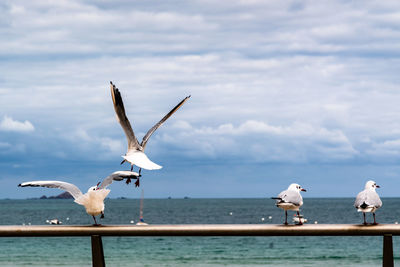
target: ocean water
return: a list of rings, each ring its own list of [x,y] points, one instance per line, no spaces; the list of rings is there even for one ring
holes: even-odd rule
[[[382,237],[103,237],[106,266],[286,266],[380,266],[382,261]],[[272,199],[144,199],[144,216],[146,222],[153,224],[279,224],[284,220],[283,211],[275,206]],[[0,238],[0,266],[91,266],[91,250],[89,237],[56,237],[44,238],[31,237],[27,238]],[[24,224],[41,225],[46,224],[46,220],[56,218],[69,225],[93,224],[92,218],[86,214],[84,208],[76,204],[71,200],[0,200],[0,225],[19,225]],[[309,223],[343,223],[358,224],[362,222],[362,216],[353,206],[354,198],[315,198],[305,200],[301,212]],[[130,224],[131,220],[137,221],[139,217],[139,199],[106,199],[105,219],[101,220],[101,224]],[[400,211],[397,207],[400,198],[384,198],[382,207],[377,213],[377,222],[382,223],[394,223],[400,220]],[[400,266],[400,238],[394,237],[393,242],[395,262]],[[373,216],[366,218],[371,221]]]

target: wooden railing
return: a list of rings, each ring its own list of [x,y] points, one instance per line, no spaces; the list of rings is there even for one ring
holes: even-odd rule
[[[392,238],[393,235],[400,235],[400,225],[395,224],[369,225],[329,224],[301,225],[303,226],[291,225],[287,226],[283,225],[257,224],[228,224],[211,225],[207,224],[205,225],[158,225],[138,226],[126,225],[88,226],[61,226],[57,225],[43,226],[0,226],[0,237],[29,237],[72,236],[91,236],[92,246],[92,262],[94,267],[101,267],[105,266],[104,255],[101,236],[383,236],[383,267],[394,266]]]

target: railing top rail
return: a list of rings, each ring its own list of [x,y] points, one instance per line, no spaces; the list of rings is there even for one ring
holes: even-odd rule
[[[13,225],[7,226],[0,226],[0,237],[10,237],[33,236],[37,237],[44,236],[90,236],[94,235],[107,236],[376,236],[388,234],[395,235],[400,235],[400,225],[396,224],[363,225],[341,224],[322,224],[304,225],[300,226],[296,225],[254,224],[186,224],[184,225],[149,225],[145,226],[127,225],[80,226],[76,225],[72,226],[60,225],[26,226]]]

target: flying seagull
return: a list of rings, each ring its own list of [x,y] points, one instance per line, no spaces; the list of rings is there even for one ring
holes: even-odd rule
[[[380,188],[380,186],[376,184],[377,183],[371,180],[365,184],[365,189],[358,194],[355,201],[354,206],[356,209],[357,207],[358,212],[363,212],[363,216],[364,220],[363,224],[365,225],[367,224],[366,220],[366,216],[365,213],[368,212],[372,212],[374,220],[374,225],[376,225],[375,211],[382,206],[382,202],[379,196],[376,192],[376,188]]]
[[[104,218],[104,200],[107,196],[111,190],[105,188],[109,185],[114,181],[120,181],[126,179],[136,178],[140,175],[138,173],[129,171],[116,171],[104,179],[101,184],[99,183],[95,186],[89,188],[87,193],[83,194],[78,187],[72,184],[66,182],[58,181],[35,181],[25,182],[18,185],[20,187],[39,187],[56,188],[61,189],[70,193],[73,197],[76,203],[84,206],[87,213],[93,217],[96,226],[98,225],[95,216],[100,215],[101,213],[101,218]]]
[[[162,168],[163,167],[153,162],[148,158],[144,152],[147,143],[152,134],[174,113],[190,98],[190,95],[186,97],[179,103],[167,114],[157,123],[149,130],[143,138],[140,144],[135,136],[130,123],[126,115],[122,99],[120,92],[112,82],[110,82],[111,92],[114,107],[117,117],[117,119],[124,131],[127,138],[128,144],[128,148],[126,154],[122,156],[124,160],[120,163],[122,164],[127,161],[131,164],[131,172],[133,169],[133,165],[139,166],[139,174],[141,173],[141,169],[153,170]],[[135,183],[136,187],[140,186],[139,185],[139,177]]]
[[[289,186],[287,190],[281,192],[276,198],[272,198],[272,199],[276,199],[276,206],[285,210],[285,225],[288,225],[287,218],[287,210],[292,210],[297,211],[297,214],[300,219],[299,209],[303,204],[303,200],[300,191],[307,191],[298,184],[294,183]],[[301,225],[303,221],[299,220],[299,224]]]

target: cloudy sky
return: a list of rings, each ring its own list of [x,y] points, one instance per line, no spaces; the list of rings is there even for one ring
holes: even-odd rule
[[[396,1],[271,1],[245,0],[213,1],[98,1],[73,0],[47,1],[5,1],[0,6],[0,198],[20,198],[59,194],[58,190],[16,187],[18,183],[35,179],[57,179],[74,183],[84,190],[115,170],[129,169],[128,165],[119,165],[126,148],[125,135],[116,120],[109,91],[109,81],[113,81],[121,91],[128,116],[139,139],[166,113],[188,94],[192,98],[152,136],[146,149],[149,158],[164,167],[158,171],[144,171],[142,182],[146,197],[265,197],[274,196],[294,181],[308,189],[307,197],[339,196],[353,197],[370,178],[382,186],[381,196],[400,196],[400,82],[400,3]],[[112,185],[110,197],[140,197],[140,190],[121,183]]]

